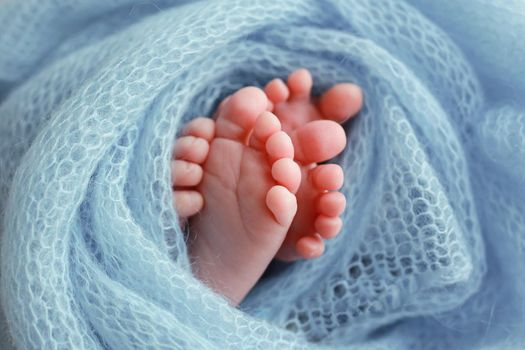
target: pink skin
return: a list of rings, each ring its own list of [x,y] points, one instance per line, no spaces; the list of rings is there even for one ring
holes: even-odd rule
[[[286,85],[281,79],[274,79],[265,87],[265,91],[273,107],[273,112],[281,121],[283,130],[291,136],[295,150],[295,161],[301,165],[302,179],[297,195],[298,203],[298,210],[285,240],[276,257],[281,260],[292,261],[301,258],[307,259],[319,257],[324,251],[324,239],[334,238],[342,229],[342,222],[339,217],[345,209],[346,203],[344,195],[337,191],[342,187],[344,176],[342,168],[335,164],[316,165],[334,157],[342,151],[346,145],[346,135],[339,123],[343,123],[356,114],[361,108],[363,99],[361,89],[356,85],[345,83],[335,85],[314,101],[311,97],[313,81],[309,72],[305,69],[300,69],[290,74]]]
[[[174,177],[175,192],[175,206],[181,216],[190,216],[203,207],[190,221],[190,231],[189,252],[195,275],[213,289],[227,298],[234,304],[238,304],[258,280],[283,242],[297,209],[297,202],[294,194],[299,186],[301,173],[298,165],[293,161],[294,151],[290,137],[282,131],[279,120],[272,113],[265,111],[267,104],[264,94],[259,90],[249,87],[240,90],[230,98],[230,102],[219,114],[215,123],[209,119],[200,118],[191,122],[185,130],[185,136],[178,139],[175,150],[174,173],[181,172]],[[193,170],[194,166],[177,164],[181,159],[202,169],[201,171]],[[197,174],[193,181],[181,179]],[[215,127],[215,137],[209,138]],[[200,132],[206,129],[206,135]]]
[[[183,221],[191,216],[189,251],[197,277],[235,304],[239,303],[258,280],[274,256],[284,260],[319,257],[324,251],[323,239],[334,237],[340,231],[342,223],[339,217],[345,206],[345,198],[338,190],[343,184],[343,171],[337,164],[316,165],[316,163],[329,159],[341,152],[347,141],[342,127],[333,121],[343,122],[360,109],[362,98],[359,88],[349,84],[337,84],[321,97],[315,106],[309,96],[312,83],[310,74],[305,70],[299,70],[289,75],[288,86],[278,79],[270,82],[265,89],[266,94],[254,87],[243,88],[222,102],[216,114],[216,121],[205,118],[198,118],[189,123],[175,145],[172,175],[175,208]],[[276,116],[266,110],[273,110]]]

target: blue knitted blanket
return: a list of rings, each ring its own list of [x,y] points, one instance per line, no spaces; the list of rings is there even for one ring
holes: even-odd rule
[[[525,7],[522,0],[493,1],[371,0],[240,0],[194,1],[160,0],[0,0],[0,150],[1,276],[0,349],[53,349],[525,349]],[[344,192],[349,200],[342,234],[328,243],[325,255],[319,259],[273,266],[240,307],[235,309],[192,276],[184,238],[172,205],[169,158],[177,130],[192,117],[211,114],[220,99],[244,85],[262,85],[274,77],[284,77],[298,67],[307,67],[314,75],[317,93],[338,82],[354,82],[363,88],[366,103],[359,116],[345,127],[350,143],[338,161],[347,171]]]

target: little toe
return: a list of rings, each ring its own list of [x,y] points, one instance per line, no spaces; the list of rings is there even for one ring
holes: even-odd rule
[[[204,199],[201,193],[195,191],[191,191],[184,190],[180,191],[174,191],[174,196],[173,200],[175,209],[178,214],[180,218],[186,218],[192,216],[196,214],[203,208],[204,204]]]
[[[184,136],[177,139],[174,148],[173,158],[177,160],[184,160],[195,163],[200,164],[204,163],[208,155],[209,151],[209,145],[208,141],[202,138],[193,136]]]
[[[266,204],[268,208],[274,216],[276,222],[282,226],[289,227],[297,211],[297,201],[295,195],[294,195],[284,187],[279,185],[271,187],[268,192],[266,198]]]
[[[310,171],[310,175],[313,183],[316,188],[321,191],[334,191],[338,190],[342,187],[344,180],[344,174],[342,169],[340,165],[334,164],[324,164],[318,166],[314,168]]]
[[[241,89],[231,96],[228,101],[223,107],[216,120],[216,137],[225,138],[245,143],[249,134],[252,130],[259,115],[268,108],[268,100],[265,94],[261,89],[254,87],[246,87]]]
[[[279,159],[284,158],[294,159],[294,149],[291,138],[283,131],[278,131],[269,137],[266,143],[266,150],[270,159],[272,163]]]
[[[215,123],[212,119],[203,117],[199,117],[194,119],[188,123],[185,127],[183,131],[183,136],[192,136],[204,139],[209,142],[213,139],[215,132]]]
[[[363,100],[362,90],[356,85],[347,83],[337,84],[324,93],[319,100],[318,106],[324,118],[336,121],[336,122],[341,123],[353,116],[361,109]]]
[[[313,85],[313,81],[312,77],[310,73],[307,69],[302,68],[295,71],[289,75],[287,83],[288,87],[290,91],[291,98],[295,99],[298,98],[310,98],[311,90]]]
[[[317,200],[317,209],[318,213],[331,217],[336,217],[340,215],[344,212],[346,205],[346,199],[344,195],[340,192],[328,192],[326,193],[322,193]]]
[[[332,217],[324,215],[319,215],[316,219],[314,224],[316,230],[323,238],[328,239],[335,237],[340,231],[342,227],[343,223],[340,217]]]
[[[317,120],[308,123],[294,130],[291,135],[295,152],[295,159],[304,164],[317,163],[325,161],[334,157],[342,151],[346,145],[346,135],[343,128],[337,123],[329,120]]]
[[[266,111],[271,112],[274,110],[274,105],[272,101],[268,99],[267,104]]]
[[[269,82],[264,89],[266,94],[270,101],[272,101],[274,105],[279,104],[285,102],[289,98],[290,92],[287,86],[282,80],[277,78]]]
[[[228,95],[221,101],[219,105],[216,109],[212,116],[213,120],[216,120],[217,118],[222,112],[224,108],[224,107],[228,102],[231,97],[231,95]]]
[[[250,146],[260,151],[264,151],[266,142],[270,136],[277,132],[281,130],[281,124],[279,120],[275,115],[270,112],[263,112],[257,119],[252,133],[250,137]]]
[[[300,186],[301,178],[301,171],[298,164],[294,162],[292,158],[282,158],[273,163],[271,171],[273,179],[279,184],[287,188],[290,192],[295,194]]]
[[[304,236],[299,239],[296,244],[296,251],[302,258],[307,259],[313,259],[321,256],[324,252],[325,247],[322,238],[317,234],[308,236]]]
[[[171,162],[172,180],[172,185],[176,187],[183,186],[194,186],[198,185],[201,181],[203,177],[203,170],[200,165],[182,160],[175,160]]]

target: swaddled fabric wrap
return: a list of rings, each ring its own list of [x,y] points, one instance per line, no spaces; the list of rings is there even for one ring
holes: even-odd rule
[[[158,349],[523,349],[525,345],[525,146],[525,7],[522,2],[401,0],[281,1],[69,0],[0,2],[0,132],[1,292],[2,307],[0,343],[1,349]],[[365,105],[357,119],[345,125],[350,144],[337,160],[346,170],[344,192],[348,199],[342,234],[328,242],[324,257],[276,267],[255,288],[238,310],[192,277],[185,241],[172,205],[169,162],[174,138],[183,124],[198,115],[211,115],[219,100],[244,85],[262,85],[274,76],[284,77],[298,67],[307,67],[314,76],[317,93],[337,82],[355,82],[365,90]]]

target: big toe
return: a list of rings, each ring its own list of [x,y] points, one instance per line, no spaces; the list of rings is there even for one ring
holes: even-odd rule
[[[325,118],[331,120],[341,123],[353,116],[361,109],[363,100],[362,90],[356,85],[348,83],[342,83],[334,86],[324,93],[320,98],[318,107]]]
[[[216,126],[216,137],[226,138],[244,143],[246,143],[247,138],[254,126],[257,118],[260,114],[268,108],[268,100],[265,94],[261,89],[254,87],[246,87],[241,89],[231,96],[225,104],[217,117]]]
[[[294,148],[296,160],[304,164],[317,163],[325,161],[334,157],[341,152],[342,152],[346,145],[346,135],[343,128],[334,121],[326,120],[316,120],[308,123],[294,130],[291,136]]]

